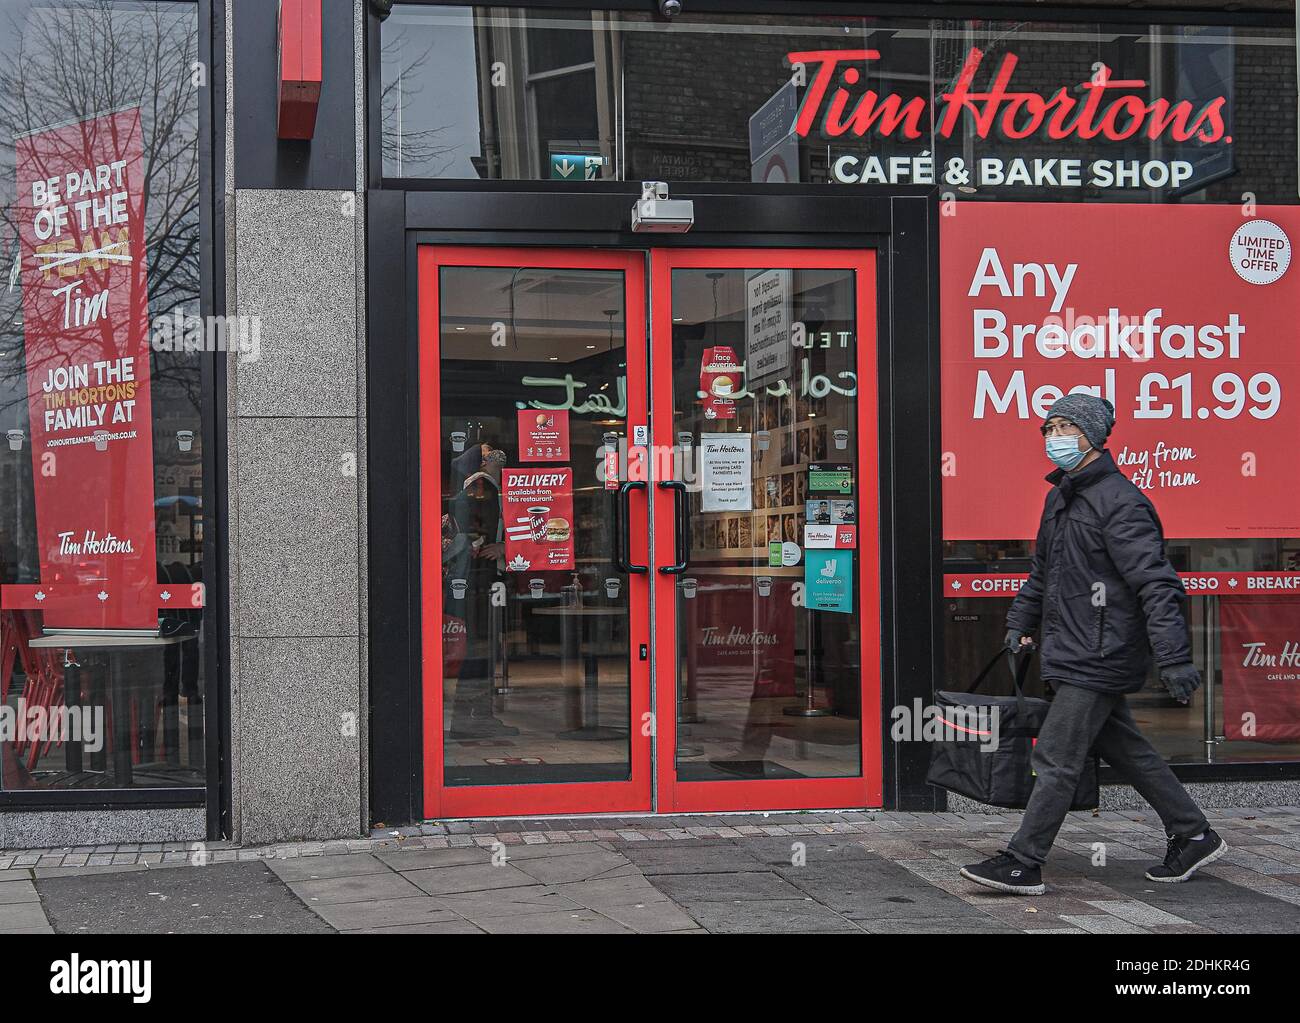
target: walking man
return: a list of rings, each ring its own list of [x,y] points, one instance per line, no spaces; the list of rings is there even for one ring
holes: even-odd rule
[[[1197,869],[1221,857],[1227,848],[1162,758],[1138,729],[1124,696],[1143,688],[1153,653],[1164,685],[1179,703],[1186,705],[1201,681],[1192,661],[1189,631],[1182,611],[1187,597],[1180,579],[1165,556],[1162,526],[1150,500],[1120,471],[1104,446],[1115,422],[1111,403],[1090,394],[1068,393],[1052,405],[1041,428],[1048,458],[1058,467],[1045,478],[1054,485],[1046,499],[1029,577],[1008,611],[1006,645],[1015,653],[1032,646],[1034,631],[1040,631],[1041,674],[1054,696],[1031,756],[1036,780],[1020,827],[1006,850],[986,861],[961,868],[962,876],[981,885],[1017,895],[1043,894],[1041,868],[1067,813],[1087,759],[1094,750],[1151,804],[1162,820],[1168,839],[1165,861],[1146,870],[1148,881],[1169,883],[1187,881]]]

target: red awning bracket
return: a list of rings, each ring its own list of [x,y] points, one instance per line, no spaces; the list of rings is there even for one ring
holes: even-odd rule
[[[280,0],[278,31],[279,82],[277,136],[282,139],[309,139],[313,137],[322,84],[323,49],[322,44],[322,0]]]

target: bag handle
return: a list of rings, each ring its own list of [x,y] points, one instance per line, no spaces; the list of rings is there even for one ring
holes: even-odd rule
[[[999,650],[980,672],[967,691],[974,694],[1005,653],[1008,658],[1009,668],[1017,695],[1020,695],[1029,666],[1032,659],[1033,647],[1025,652],[1029,655],[1022,658],[1017,666],[1016,653],[1010,650]]]
[[[1017,652],[1009,649],[1005,650],[1012,678],[1019,719],[1023,721],[1026,717],[1025,699],[1023,692],[1023,686],[1032,657],[1034,647],[1024,651],[1025,655],[1017,661]],[[974,693],[1005,652],[1000,650],[978,675],[969,692]]]

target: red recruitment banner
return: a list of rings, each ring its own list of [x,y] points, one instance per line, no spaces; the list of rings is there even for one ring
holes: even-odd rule
[[[1188,594],[1192,596],[1217,596],[1251,598],[1269,598],[1290,593],[1300,597],[1300,572],[1278,571],[1252,572],[1248,571],[1180,572],[1180,577]],[[952,598],[1014,597],[1029,576],[1025,573],[955,573],[944,575],[944,595]]]
[[[1295,310],[1300,308],[1300,270],[1290,267],[1293,240],[1300,237],[1300,208],[1272,206],[1245,213],[1237,206],[1159,206],[1080,204],[963,203],[941,223],[941,309],[944,535],[949,540],[1032,538],[1036,532],[1048,463],[1038,427],[1051,402],[1067,391],[1086,390],[1111,400],[1118,420],[1107,446],[1124,472],[1153,499],[1169,538],[1300,537],[1300,507],[1289,440],[1300,435],[1300,346],[1295,345]]]
[[[157,628],[159,599],[156,567],[144,171],[140,111],[134,108],[20,136],[15,140],[17,195],[14,212],[19,224],[25,351],[37,535],[42,585],[54,596],[43,606],[45,628]]]
[[[542,469],[504,469],[502,476],[502,494],[507,570],[514,572],[574,569],[573,514],[573,474],[570,466]]]
[[[1292,741],[1300,739],[1300,597],[1274,597],[1253,601],[1225,598],[1220,603],[1220,617],[1223,682],[1223,718],[1226,738],[1235,740]]]

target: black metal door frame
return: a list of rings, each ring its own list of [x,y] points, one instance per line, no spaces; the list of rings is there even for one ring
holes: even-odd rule
[[[938,197],[931,191],[836,194],[816,190],[710,186],[675,188],[674,195],[695,199],[697,222],[690,234],[649,236],[630,232],[630,208],[638,193],[627,183],[593,193],[448,189],[372,190],[368,200],[368,235],[369,565],[371,729],[371,817],[388,825],[422,818],[421,682],[416,361],[417,292],[415,248],[421,244],[492,245],[645,249],[654,246],[869,248],[878,250],[878,324],[881,517],[882,742],[885,806],[902,809],[934,809],[936,792],[925,784],[926,749],[888,741],[889,709],[918,697],[929,703],[940,651],[940,519],[938,476],[932,471],[939,457],[936,293]]]

